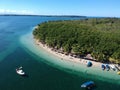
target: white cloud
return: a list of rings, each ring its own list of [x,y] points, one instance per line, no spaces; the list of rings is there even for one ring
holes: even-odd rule
[[[24,15],[29,14],[34,14],[34,12],[27,10],[16,10],[4,9],[0,9],[0,14],[26,14]]]

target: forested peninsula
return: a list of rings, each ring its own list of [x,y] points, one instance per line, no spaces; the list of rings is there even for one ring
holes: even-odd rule
[[[50,21],[42,23],[37,26],[33,32],[34,38],[38,40],[43,44],[45,44],[50,47],[54,49],[54,50],[64,54],[83,58],[84,57],[88,54],[92,54],[90,55],[94,58],[92,59],[99,62],[107,62],[120,64],[120,19],[118,18],[92,18],[90,19],[75,20],[59,21]]]

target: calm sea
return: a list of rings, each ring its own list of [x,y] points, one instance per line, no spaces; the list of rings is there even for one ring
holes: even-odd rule
[[[94,79],[94,76],[88,77],[86,76],[88,75],[82,75],[82,72],[79,76],[73,73],[66,72],[65,70],[59,69],[56,67],[54,67],[50,64],[43,62],[45,61],[43,57],[42,56],[40,57],[36,56],[32,53],[25,50],[23,45],[22,45],[20,41],[20,37],[32,31],[34,26],[45,21],[62,20],[66,20],[79,19],[81,18],[71,18],[63,17],[65,18],[59,17],[44,17],[26,16],[0,16],[0,90],[84,90],[80,88],[80,85],[84,82],[89,80],[93,80],[96,84],[96,88],[95,86],[94,90],[120,90],[120,86],[119,84],[102,81],[98,79]],[[28,76],[26,77],[22,77],[16,74],[15,69],[20,66],[23,66],[25,71],[26,71]],[[39,58],[39,62],[38,60]]]

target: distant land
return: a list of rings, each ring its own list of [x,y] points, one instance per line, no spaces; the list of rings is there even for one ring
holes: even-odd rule
[[[0,14],[0,16],[41,16],[45,17],[43,16],[48,17],[71,17],[75,18],[78,17],[83,18],[87,18],[87,16],[83,16],[73,15],[31,15],[19,14]]]

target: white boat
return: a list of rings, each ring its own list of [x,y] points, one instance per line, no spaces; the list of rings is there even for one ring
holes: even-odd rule
[[[117,69],[115,65],[111,64],[109,65],[110,67],[113,71],[117,71]]]
[[[16,69],[16,73],[23,76],[24,74],[25,76],[25,73],[22,69],[22,67],[18,67],[20,68]]]

